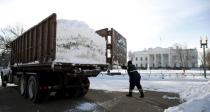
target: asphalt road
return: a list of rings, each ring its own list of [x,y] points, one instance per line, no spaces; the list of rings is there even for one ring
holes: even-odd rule
[[[158,92],[146,91],[145,94],[145,98],[139,98],[139,94],[138,93],[134,93],[133,97],[126,97],[124,92],[112,92],[97,90],[89,90],[88,94],[85,97],[81,98],[71,98],[67,97],[59,98],[52,96],[47,99],[39,104],[35,104],[31,102],[27,99],[19,95],[17,87],[12,86],[14,87],[10,87],[4,88],[0,87],[0,112],[130,112],[161,112],[165,109],[169,107],[174,106],[179,104],[179,100],[177,99],[166,99],[162,97],[166,95],[172,97],[178,97],[178,95],[177,94]]]

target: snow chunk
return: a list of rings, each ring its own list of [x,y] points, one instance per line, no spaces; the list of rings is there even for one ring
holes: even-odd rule
[[[178,97],[172,97],[165,95],[161,98],[166,99],[172,100],[179,99]]]
[[[73,109],[67,110],[63,112],[88,112],[86,111],[90,112],[89,111],[93,112],[98,110],[98,108],[96,104],[95,103],[91,103],[85,102],[86,103],[82,103],[78,105]]]
[[[89,27],[86,23],[74,20],[74,21],[67,20],[61,19],[62,20],[57,20],[57,24],[56,43],[56,57],[55,62],[71,63],[84,64],[106,64],[106,55],[105,57],[106,49],[106,43],[105,38],[103,38],[97,34],[96,34],[94,30]]]
[[[96,104],[92,103],[84,103],[80,105],[76,108],[83,111],[90,111],[95,109],[96,108]]]

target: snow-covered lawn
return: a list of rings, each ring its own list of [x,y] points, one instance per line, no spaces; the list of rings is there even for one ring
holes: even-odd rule
[[[203,76],[198,76],[192,77],[184,76],[181,74],[176,75],[178,74],[167,75],[163,76],[163,74],[153,73],[151,75],[143,73],[141,74],[142,78],[141,83],[143,87],[144,90],[158,91],[165,92],[179,93],[183,91],[188,88],[195,87],[199,87],[200,85],[207,84],[208,80],[209,79],[204,79]],[[122,71],[119,71],[123,73],[122,75],[117,75],[109,76],[111,75],[106,75],[106,73],[102,73],[100,74],[96,77],[92,77],[90,78],[91,84],[90,88],[93,89],[100,89],[110,91],[120,91],[127,92],[129,87],[129,78],[126,72]]]
[[[178,93],[180,96],[180,100],[184,102],[183,103],[177,106],[166,109],[165,112],[210,112],[210,83],[208,79],[204,79],[201,75],[201,71],[191,70],[186,71],[186,75],[185,73],[184,76],[182,71],[168,71],[160,70],[152,71],[152,74],[145,70],[146,71],[141,71],[142,78],[141,83],[142,85],[144,90],[156,91],[165,92],[169,92]],[[91,83],[90,88],[93,89],[97,89],[111,91],[120,91],[127,92],[129,87],[129,81],[128,83],[129,78],[126,72],[121,70],[116,70],[113,72],[117,72],[119,71],[123,73],[123,75],[119,75],[111,76],[107,75],[104,73],[101,74],[96,77],[91,77],[90,80]],[[136,91],[134,92],[137,92],[137,88]]]

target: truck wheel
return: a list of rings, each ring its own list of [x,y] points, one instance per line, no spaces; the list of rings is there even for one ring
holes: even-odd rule
[[[82,97],[86,95],[89,89],[90,83],[88,77],[83,77],[79,80],[81,80],[81,87],[73,89],[74,95],[76,97]]]
[[[90,83],[88,77],[82,77],[74,79],[75,82],[79,82],[79,84],[77,84],[81,87],[76,87],[68,89],[67,90],[69,96],[74,97],[82,97],[86,95],[89,89]]]
[[[33,102],[39,102],[40,98],[38,86],[39,88],[39,85],[38,80],[36,76],[30,76],[28,80],[28,93],[29,99]]]
[[[82,80],[82,86],[83,84],[82,88],[80,88],[79,98],[80,97],[82,97],[86,95],[89,89],[90,83],[88,77],[83,77]]]
[[[21,76],[20,83],[20,92],[21,96],[23,96],[27,97],[27,82],[25,77],[23,76]]]
[[[6,87],[7,86],[7,82],[6,84],[5,81],[3,74],[1,72],[1,79],[2,87]]]

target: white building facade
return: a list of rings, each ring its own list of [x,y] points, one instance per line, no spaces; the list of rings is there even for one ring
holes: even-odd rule
[[[198,67],[198,53],[196,49],[186,49],[162,48],[158,47],[156,48],[150,48],[147,50],[134,52],[132,53],[132,57],[130,57],[133,63],[134,64],[135,64],[137,68],[149,68],[147,67],[154,68],[180,68],[184,67],[187,68],[194,68]]]

